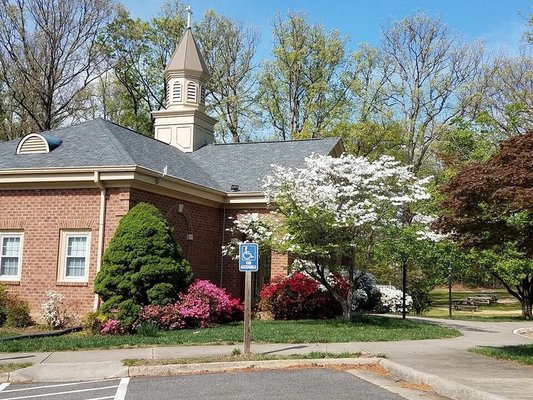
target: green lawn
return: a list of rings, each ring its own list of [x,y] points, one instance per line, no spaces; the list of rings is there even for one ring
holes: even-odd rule
[[[496,294],[499,303],[491,305],[479,305],[477,311],[464,311],[452,310],[452,319],[464,320],[487,321],[512,321],[521,320],[521,311],[520,303],[504,289],[488,289],[468,290],[452,288],[452,301],[463,299],[467,297],[474,297],[479,294]],[[434,290],[430,294],[430,299],[432,302],[431,308],[423,315],[427,317],[448,318],[448,288],[439,288]]]
[[[30,362],[26,362],[24,363],[10,363],[0,364],[0,373],[5,373],[28,367],[32,365],[34,365]]]
[[[347,323],[341,320],[268,321],[252,320],[252,342],[257,343],[297,343],[367,341],[390,341],[460,337],[459,331],[421,322],[382,317],[366,317],[360,322]],[[62,351],[92,349],[124,348],[157,345],[161,346],[184,345],[213,344],[235,344],[243,341],[243,323],[234,323],[218,327],[193,330],[182,330],[159,333],[157,337],[145,337],[137,335],[109,336],[85,336],[81,333],[72,334],[56,337],[0,342],[0,352],[55,351]]]
[[[472,348],[468,351],[478,354],[494,358],[515,361],[522,364],[529,365],[533,365],[533,344],[529,344],[525,345],[508,346],[498,347],[484,347]]]

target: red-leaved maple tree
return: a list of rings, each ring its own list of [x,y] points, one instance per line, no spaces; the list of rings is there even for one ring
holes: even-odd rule
[[[439,188],[445,199],[441,202],[442,212],[435,225],[439,229],[450,234],[453,240],[465,248],[477,250],[488,266],[489,272],[504,285],[508,292],[521,301],[523,317],[529,320],[532,316],[533,292],[533,133],[513,138],[502,143],[500,150],[486,162],[471,164],[463,169],[445,185]]]

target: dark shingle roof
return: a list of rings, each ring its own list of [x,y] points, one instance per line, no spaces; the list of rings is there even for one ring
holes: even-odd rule
[[[48,132],[61,139],[63,143],[48,154],[15,154],[17,145],[21,139],[0,143],[0,170],[24,169],[71,168],[114,166],[138,166],[162,173],[166,165],[168,175],[190,182],[214,189],[229,192],[231,185],[238,184],[241,191],[259,191],[262,178],[267,175],[273,164],[295,167],[302,166],[304,158],[313,153],[329,154],[338,142],[338,138],[314,140],[217,145],[207,145],[193,153],[185,153],[167,144],[147,137],[103,119],[97,119]]]
[[[323,139],[302,140],[279,142],[264,142],[229,144],[217,144],[204,146],[189,156],[220,184],[224,191],[229,192],[231,185],[238,184],[240,191],[261,191],[261,180],[271,172],[273,164],[289,167],[303,167],[305,158],[314,153],[325,155],[329,154],[338,142],[339,138],[327,138]]]

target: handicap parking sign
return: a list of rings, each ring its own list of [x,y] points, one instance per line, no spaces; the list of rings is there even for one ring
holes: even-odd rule
[[[257,272],[259,265],[259,260],[258,243],[240,243],[239,246],[239,271],[244,272],[248,271]]]

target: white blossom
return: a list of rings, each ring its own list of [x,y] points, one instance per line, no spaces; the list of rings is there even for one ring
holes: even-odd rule
[[[378,285],[379,290],[381,295],[380,301],[382,310],[386,312],[398,313],[402,312],[403,300],[403,291],[395,288],[394,287]],[[406,295],[406,311],[408,311],[412,306],[413,301],[411,295]]]
[[[306,167],[299,169],[273,166],[273,174],[264,178],[263,187],[267,199],[271,204],[284,198],[288,199],[305,212],[316,209],[328,212],[335,217],[335,225],[339,227],[350,226],[355,227],[390,221],[381,219],[384,209],[392,206],[399,210],[407,204],[431,198],[424,186],[428,183],[428,178],[420,180],[411,172],[409,167],[401,166],[399,162],[388,156],[384,156],[373,162],[361,157],[343,155],[337,158],[315,154],[305,159]]]

